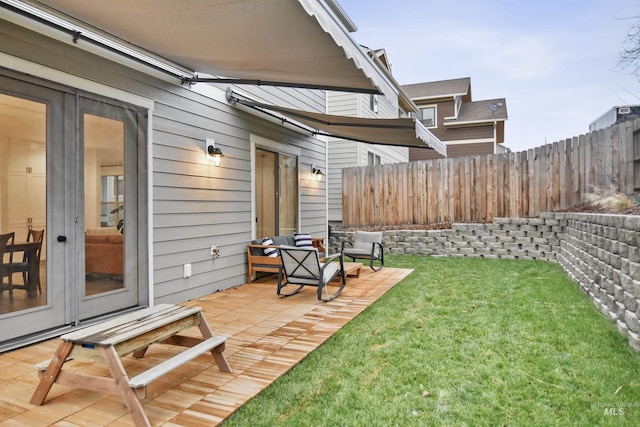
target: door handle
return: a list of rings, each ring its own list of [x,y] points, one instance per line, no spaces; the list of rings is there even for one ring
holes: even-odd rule
[[[63,235],[59,235],[58,237],[57,235],[57,241],[63,243],[61,242],[65,242],[67,239],[67,237]]]

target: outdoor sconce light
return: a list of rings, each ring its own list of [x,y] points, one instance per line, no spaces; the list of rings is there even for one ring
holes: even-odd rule
[[[322,180],[322,176],[323,174],[320,168],[319,168],[314,164],[312,164],[311,166],[312,172],[312,174],[318,182]]]
[[[205,148],[206,155],[208,159],[212,159],[216,167],[220,166],[221,160],[223,156],[221,149],[215,146],[215,140],[211,138],[207,138]]]

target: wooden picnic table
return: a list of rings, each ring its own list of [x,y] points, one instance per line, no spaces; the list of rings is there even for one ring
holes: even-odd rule
[[[226,338],[222,336],[214,336],[203,315],[201,307],[189,307],[167,304],[161,304],[153,307],[125,314],[107,321],[68,333],[60,337],[61,341],[53,358],[37,365],[40,381],[31,399],[33,405],[42,405],[54,383],[78,387],[113,394],[120,395],[132,416],[136,426],[150,426],[149,421],[142,407],[141,400],[145,398],[147,385],[156,379],[187,362],[209,351],[222,372],[232,372],[223,354]],[[134,357],[142,357],[150,345],[156,343],[167,344],[188,347],[184,351],[130,379],[123,366],[121,358],[132,353]],[[63,364],[73,359],[104,363],[110,371],[111,378],[85,374],[68,370],[62,370]],[[203,338],[179,335],[180,331],[197,325]]]

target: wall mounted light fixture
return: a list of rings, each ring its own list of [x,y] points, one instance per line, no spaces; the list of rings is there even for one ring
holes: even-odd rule
[[[215,140],[212,138],[206,138],[205,149],[206,157],[213,160],[215,166],[220,166],[221,160],[223,156],[221,149],[215,146]]]
[[[322,173],[321,169],[314,164],[311,165],[312,174],[315,178],[317,181],[321,181],[323,173]]]

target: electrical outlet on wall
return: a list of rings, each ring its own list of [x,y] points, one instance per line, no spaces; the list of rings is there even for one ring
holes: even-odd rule
[[[218,246],[214,244],[212,244],[211,247],[211,256],[214,258],[218,258],[220,255]]]
[[[183,277],[186,278],[191,277],[192,273],[192,268],[191,264],[184,264],[183,269]]]

